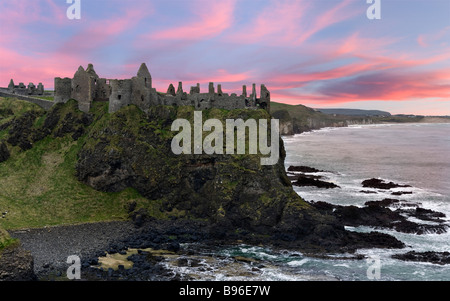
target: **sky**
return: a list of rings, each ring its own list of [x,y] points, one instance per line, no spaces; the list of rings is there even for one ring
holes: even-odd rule
[[[450,0],[195,0],[80,0],[79,20],[70,18],[76,0],[0,0],[0,86],[6,87],[12,77],[15,83],[43,83],[46,89],[53,89],[54,77],[72,77],[80,65],[85,68],[92,62],[99,77],[125,79],[135,76],[141,63],[146,63],[153,78],[153,85],[158,91],[165,92],[170,83],[182,82],[185,91],[200,82],[202,91],[206,91],[209,83],[221,84],[224,92],[241,94],[242,85],[265,84],[271,93],[271,100],[289,104],[301,104],[315,108],[351,108],[384,110],[396,114],[450,115]],[[380,19],[369,19],[367,11],[379,14]],[[372,1],[380,1],[379,9],[374,8]]]

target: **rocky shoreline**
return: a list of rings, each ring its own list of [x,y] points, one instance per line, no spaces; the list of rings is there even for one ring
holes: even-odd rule
[[[296,250],[301,244],[303,249],[308,242],[290,241],[288,237],[278,234],[268,237],[260,237],[250,232],[227,234],[211,227],[208,222],[189,220],[159,220],[144,217],[133,221],[107,222],[16,231],[11,231],[12,236],[20,239],[23,248],[30,251],[34,259],[35,280],[66,280],[67,256],[74,255],[81,256],[81,280],[96,281],[152,281],[193,280],[188,276],[178,274],[166,267],[164,253],[179,257],[178,266],[191,266],[196,263],[181,260],[188,255],[194,255],[195,250],[184,247],[185,243],[196,243],[206,246],[232,245],[244,242],[250,245],[263,245],[281,249]],[[376,227],[391,227],[393,221],[400,217],[394,211],[387,213],[386,203],[391,203],[384,201],[358,208],[351,206],[337,206],[322,202],[314,202],[310,204],[324,214],[334,214],[342,223],[354,225],[370,225]],[[352,233],[358,236],[353,238],[352,249],[372,247],[392,248],[401,250],[405,245],[391,236],[378,232],[369,233]],[[428,262],[439,264],[449,264],[449,254],[436,252],[419,253],[413,252],[395,254],[393,258],[401,260]],[[126,255],[131,248],[137,251],[124,258],[133,263],[131,268],[125,268],[123,264],[113,268],[99,269],[99,258],[116,254]],[[316,243],[325,243],[327,233],[330,234],[330,230],[324,226],[323,233],[316,231],[312,234]],[[430,218],[435,219],[434,212],[418,210],[416,217],[424,213],[424,219]],[[307,256],[327,258],[327,254],[320,252],[316,253],[310,252]],[[356,260],[364,259],[360,254],[346,258]],[[342,252],[351,250],[340,246]],[[333,243],[332,234],[327,243]],[[352,239],[350,231],[347,239]],[[403,230],[395,227],[396,231]]]
[[[280,249],[301,251],[306,256],[327,258],[329,254],[345,253],[350,255],[348,259],[362,259],[361,255],[355,254],[355,250],[367,248],[383,248],[398,249],[399,253],[392,257],[397,259],[445,264],[450,264],[448,252],[412,252],[401,253],[401,249],[406,248],[405,244],[392,236],[381,232],[360,233],[344,230],[344,226],[367,226],[377,229],[388,229],[400,232],[417,234],[434,233],[438,234],[446,232],[449,227],[445,220],[445,214],[421,207],[417,204],[395,199],[387,199],[366,202],[363,207],[335,205],[320,201],[307,203],[315,210],[307,212],[319,213],[324,224],[317,224],[317,217],[304,215],[301,223],[297,220],[285,228],[281,225],[273,228],[271,232],[260,232],[234,226],[225,222],[212,223],[206,220],[179,218],[158,220],[147,215],[145,211],[130,205],[129,212],[130,220],[10,231],[11,236],[20,240],[23,249],[30,252],[34,260],[34,278],[40,280],[65,280],[68,266],[67,257],[74,254],[81,258],[81,270],[82,280],[99,281],[107,280],[132,281],[149,280],[153,281],[192,280],[189,276],[178,274],[165,265],[166,259],[162,254],[178,257],[177,264],[181,266],[192,266],[195,262],[183,260],[187,255],[192,255],[197,251],[189,249],[186,244],[200,244],[204,246],[228,246],[241,243],[252,245],[260,245]],[[99,269],[100,259],[115,254],[119,255],[133,264],[131,268],[119,263],[115,268]],[[299,177],[321,171],[306,167],[293,167],[287,170],[290,181],[297,181]],[[364,184],[383,185],[378,189],[387,189],[406,186],[370,179]],[[286,215],[284,223],[289,224],[290,215]],[[413,218],[424,222],[412,222],[407,218]],[[292,218],[299,218],[294,214]],[[291,228],[295,224],[297,228]]]

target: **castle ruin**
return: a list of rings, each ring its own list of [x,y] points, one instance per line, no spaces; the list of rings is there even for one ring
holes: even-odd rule
[[[15,85],[13,79],[11,79],[9,84],[8,87],[9,93],[14,94],[27,96],[28,95],[43,95],[44,93],[44,87],[42,83],[39,83],[37,87],[31,82],[26,86],[25,87],[24,83],[20,82],[19,85]]]
[[[229,94],[222,92],[222,86],[219,84],[216,92],[214,83],[210,82],[207,93],[201,93],[199,84],[190,88],[189,93],[184,92],[182,82],[178,83],[177,90],[174,85],[170,84],[166,93],[157,92],[152,86],[152,77],[145,63],[140,66],[136,76],[129,79],[110,79],[100,78],[96,73],[92,64],[89,64],[86,70],[80,66],[72,79],[55,77],[55,87],[54,102],[66,102],[70,99],[78,100],[80,111],[88,112],[93,101],[109,101],[109,112],[112,113],[127,105],[134,104],[144,111],[148,110],[149,107],[157,105],[194,106],[196,110],[200,110],[212,108],[229,109],[227,110],[243,108],[256,109],[260,108],[270,111],[270,93],[265,85],[261,85],[260,95],[257,99],[256,84],[252,84],[252,93],[247,97],[247,86],[243,86],[241,96],[235,93]]]

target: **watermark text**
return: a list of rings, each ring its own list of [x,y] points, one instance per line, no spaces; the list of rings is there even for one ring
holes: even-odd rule
[[[269,127],[267,119],[249,119],[245,121],[242,119],[226,119],[224,128],[222,121],[215,119],[209,119],[203,122],[202,115],[202,111],[194,111],[193,134],[191,123],[185,119],[177,119],[172,123],[171,130],[180,132],[172,139],[171,146],[172,152],[177,155],[184,154],[226,154],[230,155],[235,154],[246,154],[246,149],[248,149],[248,154],[258,154],[258,149],[260,154],[268,157],[261,157],[261,165],[273,165],[277,163],[279,158],[279,119],[270,119],[270,145],[268,145],[269,140],[268,136]],[[210,132],[203,140],[203,131]],[[248,140],[245,133],[248,132]]]

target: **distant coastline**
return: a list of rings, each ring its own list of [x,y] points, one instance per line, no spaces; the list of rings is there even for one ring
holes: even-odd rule
[[[419,122],[422,123],[450,123],[450,116],[442,116],[444,117],[438,116],[426,116]]]
[[[450,123],[450,116],[429,116],[402,114],[392,115],[388,112],[372,110],[333,109],[325,113],[320,110],[311,108],[301,105],[293,105],[271,102],[271,115],[280,120],[280,131],[281,135],[292,135],[328,127],[346,127],[350,125],[385,124],[414,123]],[[336,114],[336,112],[341,112],[346,114]]]

